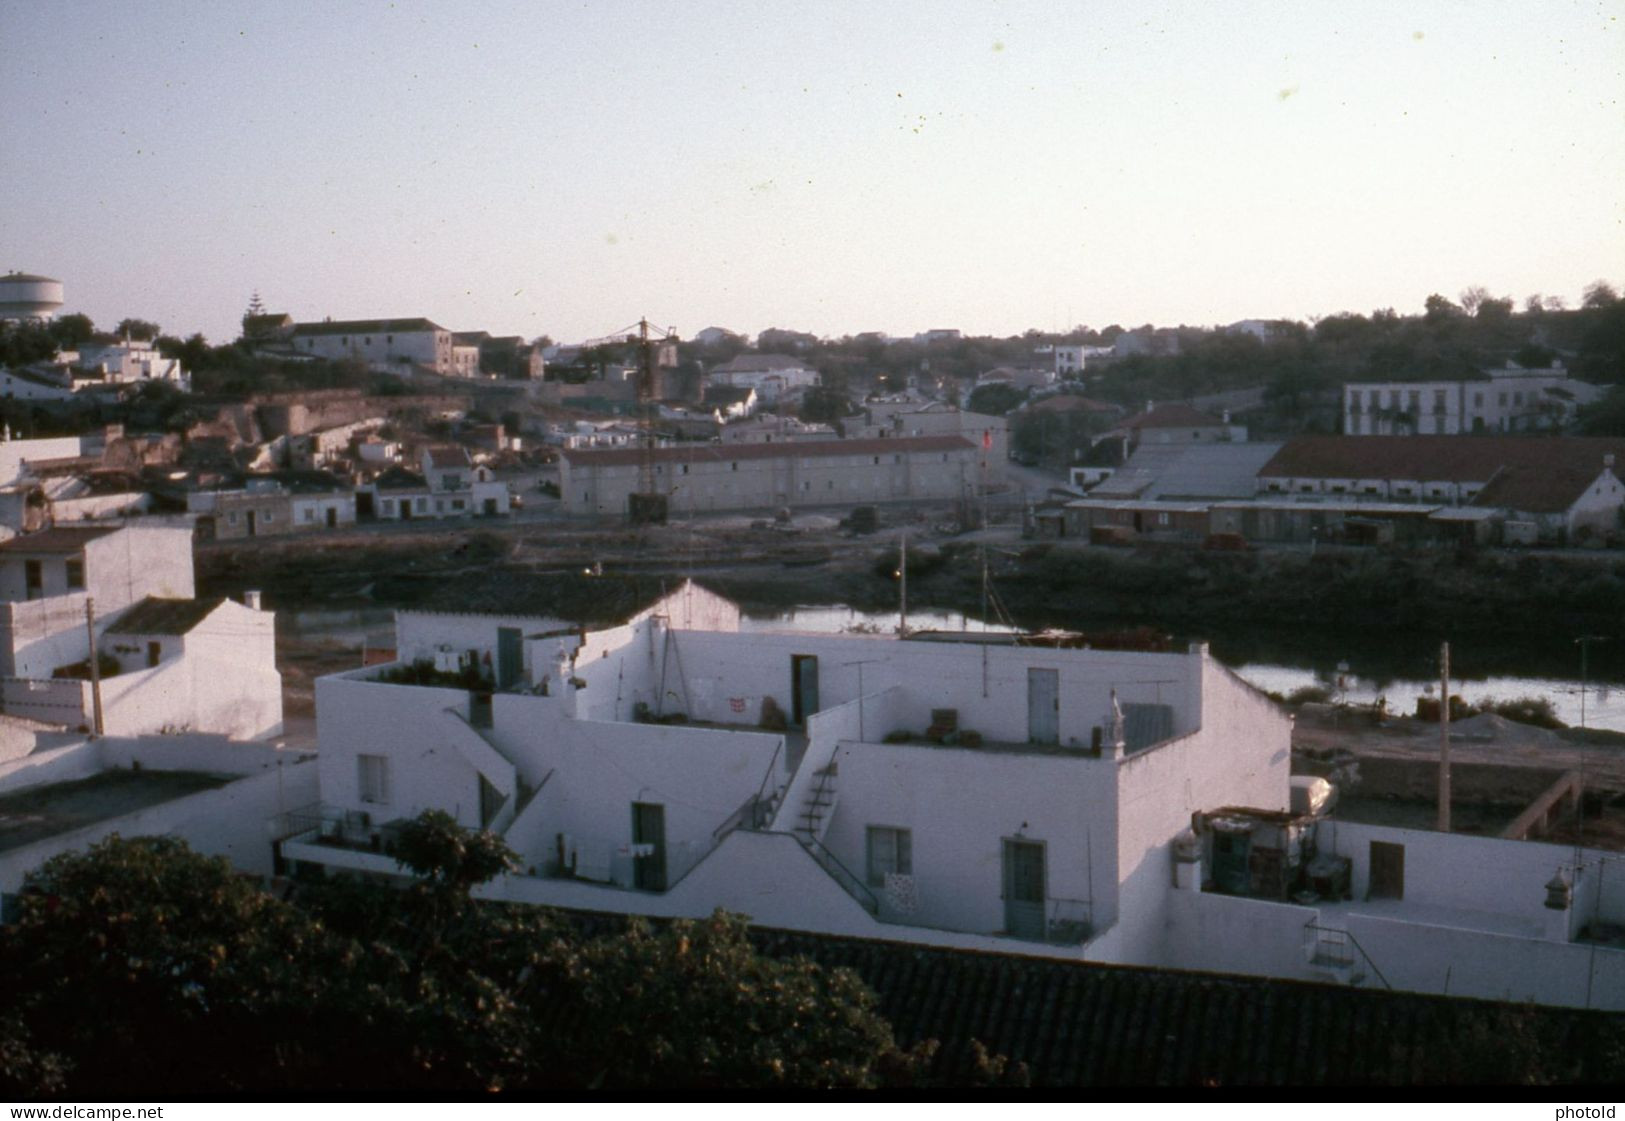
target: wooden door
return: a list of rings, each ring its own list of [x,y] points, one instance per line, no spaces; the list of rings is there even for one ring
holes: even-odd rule
[[[1058,670],[1051,669],[1029,668],[1028,678],[1029,742],[1036,744],[1057,744],[1059,739],[1059,703]]]

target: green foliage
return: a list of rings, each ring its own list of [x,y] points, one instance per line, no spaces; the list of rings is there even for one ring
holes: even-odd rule
[[[437,810],[425,812],[402,827],[397,834],[395,853],[398,862],[434,887],[451,890],[465,895],[473,887],[517,867],[517,856],[496,836],[488,832],[471,833],[463,828],[449,814]]]
[[[157,323],[137,318],[125,318],[118,323],[114,332],[118,337],[151,342],[157,339],[161,333],[161,328]]]
[[[48,328],[36,322],[0,322],[0,366],[20,366],[48,360],[57,353],[58,345]]]
[[[836,424],[853,413],[846,394],[835,388],[827,385],[820,385],[809,388],[804,396],[798,416],[801,421],[808,423]]]
[[[576,1030],[556,1041],[562,1048],[559,1066],[577,1087],[656,1088],[871,1088],[879,1084],[878,1061],[897,1051],[890,1029],[876,1011],[874,995],[848,970],[826,970],[802,959],[772,960],[757,954],[748,940],[744,920],[719,913],[702,922],[677,922],[657,932],[638,922],[623,936],[598,940],[560,956],[549,996],[580,1010]]]
[[[968,397],[965,407],[967,411],[994,416],[1003,416],[1023,404],[1028,398],[1028,392],[1009,385],[994,383],[990,383],[975,388]]]
[[[48,331],[59,348],[65,350],[75,350],[92,339],[95,333],[94,325],[90,317],[82,313],[71,313],[56,318],[49,324]]]
[[[512,855],[497,837],[465,831],[445,814],[427,814],[404,826],[395,852],[419,877],[405,885],[338,877],[306,885],[294,905],[271,898],[216,858],[202,857],[171,838],[107,839],[86,852],[56,857],[40,870],[20,921],[0,929],[0,958],[7,966],[7,1011],[0,1018],[0,1092],[17,1098],[53,1093],[157,1098],[274,1091],[486,1093],[551,1089],[864,1087],[922,1081],[933,1047],[899,1050],[869,991],[852,973],[757,954],[740,919],[718,914],[706,921],[587,936],[538,909],[473,901],[471,888],[511,866]],[[984,1054],[987,1078],[1020,1077]]]
[[[490,686],[489,678],[478,665],[469,664],[454,672],[438,670],[432,661],[427,659],[419,659],[409,664],[388,667],[380,671],[376,679],[381,683],[467,689],[473,690]]]

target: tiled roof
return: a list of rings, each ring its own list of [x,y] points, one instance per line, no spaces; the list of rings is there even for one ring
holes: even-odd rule
[[[1119,423],[1118,428],[1127,429],[1202,427],[1220,426],[1222,421],[1183,403],[1170,403],[1156,406],[1147,411],[1142,412]]]
[[[223,596],[203,599],[164,599],[147,597],[128,609],[108,628],[106,634],[145,635],[150,634],[179,635],[188,633],[225,602]]]
[[[418,490],[427,491],[427,483],[421,475],[399,466],[393,466],[378,475],[374,482],[375,489],[379,491],[413,491]]]
[[[85,527],[75,526],[71,527],[53,527],[34,533],[17,536],[0,544],[0,551],[19,553],[40,553],[71,554],[80,551],[88,542],[115,532],[122,526],[105,526]]]
[[[470,465],[470,460],[466,450],[460,447],[448,446],[437,446],[427,449],[427,454],[430,465],[436,468],[447,468],[466,467]]]
[[[420,583],[427,594],[414,600],[414,606],[402,609],[449,614],[472,614],[561,621],[570,626],[596,627],[623,623],[681,586],[655,576],[619,575],[590,576],[561,572],[543,574],[504,572],[464,584],[448,585],[443,578],[405,576],[388,578],[391,591],[410,590],[404,582]]]
[[[299,336],[405,333],[418,333],[445,330],[426,318],[418,317],[402,319],[381,319],[350,321],[325,321],[294,324],[294,333]]]
[[[1392,479],[1486,483],[1503,469],[1518,467],[1552,471],[1571,470],[1582,473],[1594,466],[1591,479],[1601,472],[1604,455],[1616,455],[1616,462],[1625,465],[1625,439],[1588,437],[1446,436],[1421,435],[1415,436],[1309,436],[1292,439],[1258,471],[1262,478]]]
[[[1473,506],[1499,508],[1528,513],[1562,513],[1571,508],[1598,479],[1603,469],[1599,462],[1589,469],[1566,467],[1542,469],[1525,466],[1509,467],[1496,474],[1473,499]]]
[[[688,463],[921,453],[966,451],[976,446],[960,436],[928,436],[884,439],[840,439],[801,441],[782,443],[680,446],[654,449],[651,454],[654,463]],[[640,463],[644,452],[639,449],[566,449],[561,455],[573,464],[581,466],[616,466]]]
[[[1517,1081],[1536,1070],[1558,1068],[1594,1078],[1608,1060],[1587,1043],[1620,1023],[1617,1015],[1295,981],[1113,965],[1022,956],[1017,942],[1008,954],[929,947],[905,943],[753,928],[750,935],[759,951],[775,958],[804,957],[825,968],[850,968],[877,994],[878,1008],[904,1049],[929,1039],[940,1042],[930,1072],[949,1083],[971,1081],[977,1071],[973,1041],[1015,1063],[1025,1063],[1034,1087],[1130,1087],[1335,1086]],[[625,927],[620,916],[555,912],[590,935],[611,935]]]

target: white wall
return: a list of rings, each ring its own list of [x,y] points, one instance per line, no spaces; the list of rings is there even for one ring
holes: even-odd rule
[[[272,872],[272,852],[266,824],[275,815],[318,800],[317,768],[304,757],[235,781],[217,789],[202,791],[0,853],[0,890],[13,893],[20,889],[27,874],[58,853],[81,850],[114,833],[124,836],[167,835],[181,838],[197,851],[227,858],[239,870],[266,875]]]
[[[1324,976],[1309,969],[1305,927],[1319,918],[1318,910],[1277,902],[1191,890],[1171,891],[1166,905],[1166,936],[1162,941],[1164,960],[1157,964],[1180,969],[1273,976],[1304,980],[1324,980]],[[1137,960],[1133,945],[1124,945],[1127,960]]]
[[[1046,843],[1047,899],[1094,901],[1097,927],[1111,918],[1115,891],[1115,821],[1112,804],[1113,760],[922,746],[842,743],[836,754],[838,802],[824,844],[860,878],[866,874],[867,826],[902,828],[911,830],[912,864],[921,906],[915,920],[921,925],[989,934],[1004,930],[1002,840],[1013,837]]]
[[[1119,920],[1124,926],[1122,961],[1143,964],[1174,964],[1177,960],[1162,945],[1172,881],[1171,840],[1189,826],[1193,812],[1237,805],[1260,809],[1286,809],[1290,805],[1290,719],[1272,701],[1205,656],[1201,658],[1203,728],[1193,734],[1125,757],[1118,768],[1119,862],[1114,878],[1121,884]]]
[[[343,809],[368,812],[376,823],[415,816],[428,809],[442,809],[470,828],[480,827],[478,773],[449,739],[423,730],[434,728],[448,707],[468,714],[468,694],[463,690],[388,684],[359,680],[362,670],[350,675],[323,677],[315,683],[322,801]],[[382,755],[389,759],[389,800],[380,804],[360,800],[358,754]]]

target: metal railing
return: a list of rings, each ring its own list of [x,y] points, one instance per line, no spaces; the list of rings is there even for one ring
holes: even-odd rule
[[[865,882],[848,868],[816,838],[798,833],[796,837],[808,852],[841,887],[872,915],[879,915],[880,906],[878,898]]]
[[[1342,969],[1351,969],[1357,964],[1364,965],[1388,990],[1392,987],[1370,956],[1365,952],[1351,932],[1322,926],[1311,919],[1304,927],[1306,948],[1310,963]]]
[[[1046,938],[1049,943],[1070,945],[1086,943],[1093,933],[1091,901],[1056,898],[1047,899]]]

